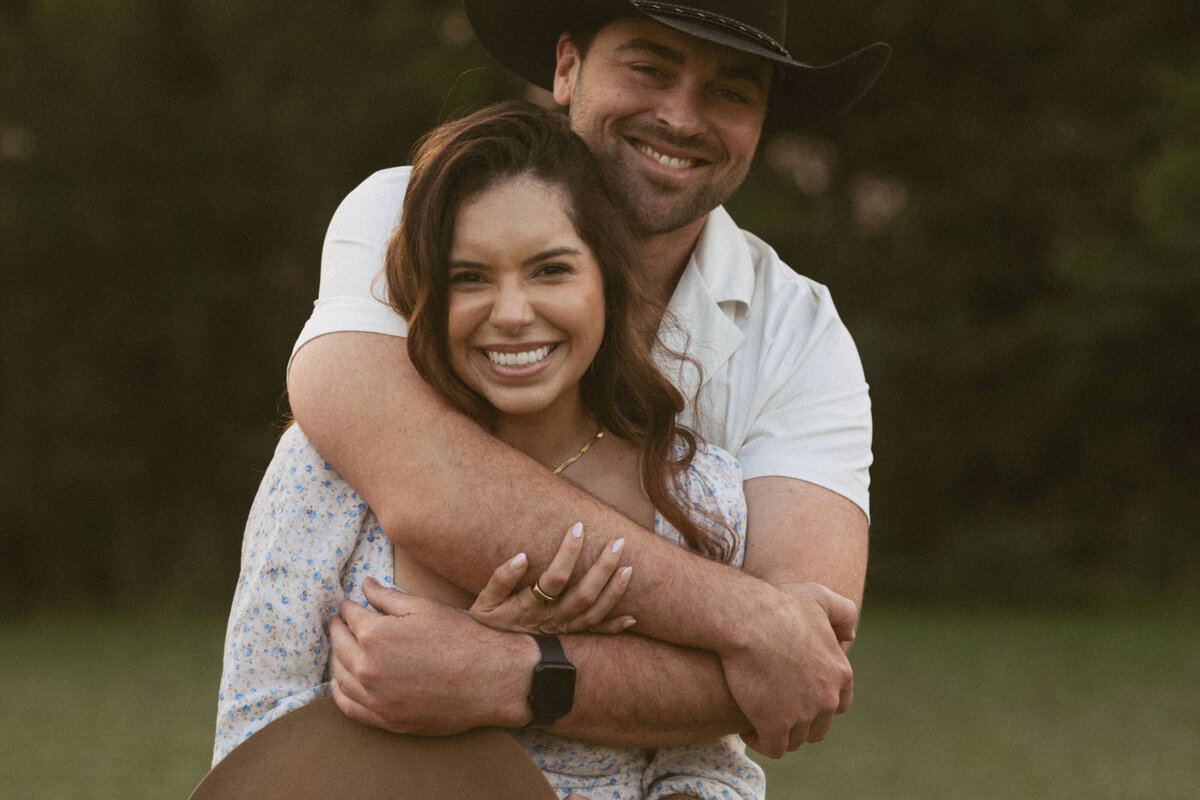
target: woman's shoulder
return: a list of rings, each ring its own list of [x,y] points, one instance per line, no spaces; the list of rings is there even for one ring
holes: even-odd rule
[[[719,478],[741,490],[742,474],[740,463],[735,456],[723,448],[713,444],[703,442],[699,442],[689,470],[702,475]]]

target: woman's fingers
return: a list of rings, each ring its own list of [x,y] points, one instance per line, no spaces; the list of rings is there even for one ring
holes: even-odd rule
[[[512,594],[528,567],[527,557],[524,553],[520,554],[498,566],[483,589],[478,595],[471,608],[472,614],[492,612],[506,602]]]
[[[586,629],[591,633],[612,635],[624,632],[636,624],[636,619],[628,615],[622,615],[605,620],[600,623],[590,626]]]
[[[609,616],[626,591],[632,576],[632,566],[627,566],[616,571],[608,581],[594,602],[574,618],[570,623],[570,630],[575,631],[591,629],[595,632],[610,632],[607,627],[601,629],[603,623],[612,621]],[[632,617],[624,615],[615,619],[629,619],[629,623],[612,632],[619,632],[632,624]]]
[[[624,593],[628,585],[632,571],[631,567],[619,568],[624,539],[620,539],[606,547],[578,583],[563,593],[555,605],[555,615],[567,632],[576,632],[591,628],[605,621]]]
[[[546,595],[552,598],[557,598],[567,586],[582,547],[582,523],[575,523],[568,531],[552,561],[545,571],[537,578],[536,583],[540,590]]]

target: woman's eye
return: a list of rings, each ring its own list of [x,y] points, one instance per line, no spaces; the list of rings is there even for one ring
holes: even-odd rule
[[[545,276],[556,276],[570,274],[572,270],[568,265],[556,263],[544,265],[538,269],[538,274]]]
[[[477,283],[483,281],[483,277],[478,273],[466,271],[460,271],[456,272],[452,272],[448,281],[452,284]]]

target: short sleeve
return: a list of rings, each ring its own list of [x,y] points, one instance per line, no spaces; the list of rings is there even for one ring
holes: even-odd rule
[[[824,286],[808,282],[793,285],[794,294],[784,302],[775,302],[762,340],[767,343],[758,365],[759,405],[737,454],[745,479],[771,475],[801,479],[834,491],[857,504],[869,518],[869,468],[872,462],[871,444],[872,430],[870,398],[858,351]]]
[[[405,320],[388,305],[386,285],[381,274],[388,241],[399,220],[410,168],[400,167],[376,172],[346,196],[336,211],[327,230],[322,255],[319,295],[312,314],[303,329],[292,351],[293,356],[305,343],[328,333],[344,331],[370,332],[403,337],[407,334]]]

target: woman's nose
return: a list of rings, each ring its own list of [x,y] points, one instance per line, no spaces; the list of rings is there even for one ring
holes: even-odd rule
[[[492,308],[491,317],[492,323],[499,328],[507,330],[519,329],[533,322],[535,315],[526,293],[520,286],[512,285],[506,283],[499,285]]]

